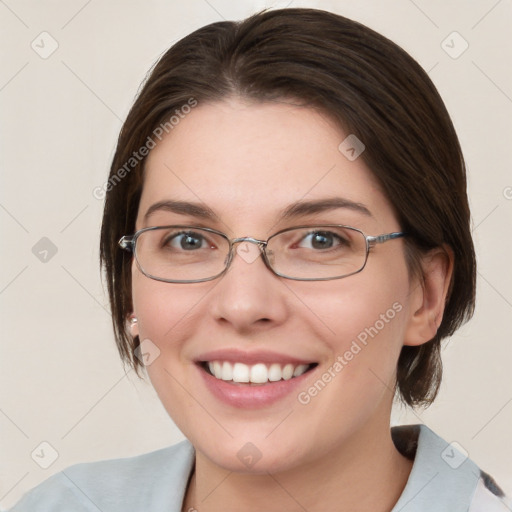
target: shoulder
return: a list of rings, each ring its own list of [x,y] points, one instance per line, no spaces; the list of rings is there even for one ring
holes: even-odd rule
[[[479,479],[472,498],[471,505],[468,512],[506,512],[512,510],[512,500],[506,496],[491,476],[481,470]]]
[[[396,447],[404,455],[413,461],[413,467],[405,488],[393,511],[427,512],[435,508],[436,511],[463,512],[498,512],[510,510],[510,502],[491,476],[480,469],[470,458],[462,446],[456,442],[449,443],[424,425],[408,425],[392,428],[392,437]]]
[[[74,512],[108,510],[113,512],[129,510],[170,510],[176,502],[180,506],[194,460],[194,449],[187,440],[178,444],[156,451],[134,457],[79,464],[71,466],[49,478],[26,494],[9,512],[62,512],[72,510]]]

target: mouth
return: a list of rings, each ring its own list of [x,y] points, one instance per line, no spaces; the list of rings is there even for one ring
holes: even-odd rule
[[[312,380],[321,362],[304,357],[274,351],[260,350],[245,351],[235,347],[227,347],[203,353],[198,355],[194,362],[200,377],[209,395],[226,405],[240,409],[258,409],[271,406],[285,400],[293,400],[294,394]]]
[[[198,362],[199,367],[211,376],[220,381],[235,385],[250,386],[263,386],[282,381],[288,381],[299,377],[314,369],[319,364],[315,362],[307,364],[285,363],[277,363],[279,362],[267,363],[261,362],[254,364],[247,364],[240,362],[215,360],[211,361],[202,361]]]

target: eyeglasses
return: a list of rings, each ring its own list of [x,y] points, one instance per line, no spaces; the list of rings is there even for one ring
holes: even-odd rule
[[[259,252],[251,257],[251,262],[261,255],[266,266],[276,275],[288,279],[304,281],[317,281],[339,279],[358,273],[364,269],[371,248],[375,245],[405,236],[405,233],[399,232],[370,236],[353,227],[329,224],[316,226],[299,226],[278,231],[265,241],[247,237],[231,239],[224,233],[210,228],[181,225],[163,226],[143,228],[131,236],[123,236],[119,241],[119,246],[123,249],[134,253],[137,266],[144,275],[154,280],[172,283],[196,283],[216,279],[227,271],[233,259],[235,244],[246,242],[256,245]],[[249,262],[243,253],[250,254],[249,246],[245,246],[245,252],[240,245],[237,252]]]

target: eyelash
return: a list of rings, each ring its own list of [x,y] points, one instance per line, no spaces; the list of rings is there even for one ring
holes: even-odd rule
[[[180,243],[180,237],[189,237],[195,239],[201,240],[201,246],[197,249],[204,249],[203,243],[207,243],[207,247],[213,248],[216,245],[203,234],[190,230],[185,231],[181,230],[176,232],[164,233],[160,245],[163,248],[167,246],[178,249],[179,248],[174,246],[173,242]],[[351,241],[346,237],[341,236],[337,233],[326,229],[327,230],[313,230],[303,233],[301,238],[296,241],[291,242],[290,245],[296,247],[305,242],[309,237],[320,236],[332,237],[337,242],[333,242],[333,247],[325,248],[323,252],[330,250],[335,250],[338,248],[350,246]],[[313,238],[312,237],[310,243],[314,243]]]

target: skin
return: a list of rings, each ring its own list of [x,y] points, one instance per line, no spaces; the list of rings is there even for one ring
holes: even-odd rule
[[[402,238],[372,248],[365,270],[342,280],[303,282],[283,279],[273,275],[259,258],[249,264],[237,255],[228,273],[214,281],[191,284],[167,284],[147,278],[133,264],[132,283],[134,313],[138,320],[131,333],[152,341],[161,353],[147,368],[149,377],[168,413],[196,449],[196,466],[186,492],[183,510],[214,511],[342,510],[390,511],[402,492],[413,464],[394,448],[389,429],[397,362],[402,345],[418,345],[432,339],[440,323],[452,266],[451,256],[444,250],[433,251],[424,262],[424,284],[408,275]],[[361,157],[350,162],[337,148],[346,135],[328,117],[314,110],[283,102],[249,103],[235,98],[219,103],[198,105],[149,153],[136,227],[201,223],[233,237],[244,236],[265,239],[280,229],[307,223],[341,223],[359,228],[371,236],[401,230],[393,209]],[[217,400],[206,387],[192,359],[206,350],[236,347],[243,350],[271,350],[318,362],[299,391],[307,390],[350,346],[353,340],[397,302],[403,307],[307,406],[298,402],[296,392],[261,410],[238,409]],[[278,221],[280,211],[293,202],[330,198],[340,196],[366,205],[372,216],[348,209],[336,209],[285,221]],[[168,199],[204,203],[216,213],[218,219],[209,221],[159,210],[146,220],[144,216],[151,204]],[[261,452],[261,458],[251,469],[243,465],[236,454],[249,441]]]

